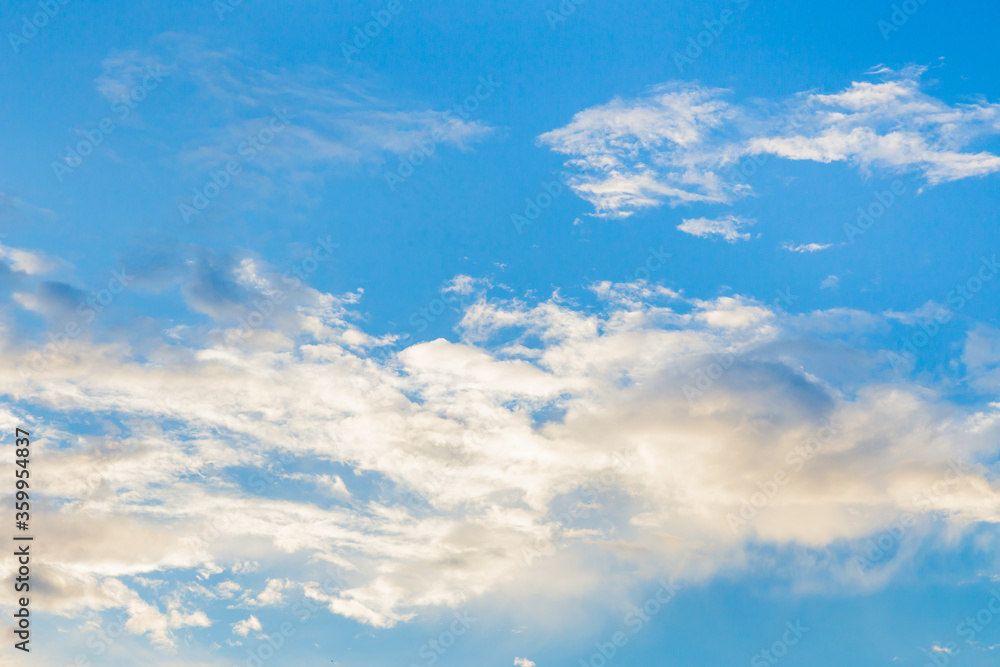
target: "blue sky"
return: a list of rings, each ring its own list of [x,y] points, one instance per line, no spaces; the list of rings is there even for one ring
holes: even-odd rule
[[[33,431],[38,585],[32,656],[2,647],[17,665],[476,665],[530,667],[629,665],[994,665],[1000,640],[997,541],[1000,350],[996,209],[1000,168],[1000,56],[991,45],[999,12],[990,2],[842,2],[834,6],[759,0],[720,2],[390,2],[265,4],[255,0],[106,3],[9,2],[0,65],[4,160],[0,165],[0,421]]]

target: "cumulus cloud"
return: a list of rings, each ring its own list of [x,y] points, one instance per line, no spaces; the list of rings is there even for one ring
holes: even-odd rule
[[[514,662],[514,667],[535,667],[536,663],[526,658],[515,657]]]
[[[743,227],[753,225],[755,220],[741,218],[737,216],[729,215],[714,219],[702,218],[683,220],[677,229],[683,232],[700,237],[720,236],[730,244],[740,240],[750,240],[750,234],[738,231]]]
[[[0,259],[5,260],[13,270],[32,275],[42,274],[51,272],[65,265],[39,252],[26,250],[21,248],[9,247],[0,243]]]
[[[255,598],[246,600],[245,604],[252,607],[263,607],[278,606],[285,602],[284,590],[291,587],[288,581],[281,579],[269,579],[264,590],[259,593]]]
[[[479,298],[465,306],[455,339],[418,342],[378,360],[371,355],[381,339],[361,329],[351,311],[352,299],[299,286],[264,325],[243,332],[232,314],[280,286],[281,273],[258,260],[246,265],[235,252],[233,262],[202,255],[214,278],[192,268],[180,290],[209,323],[136,349],[122,341],[73,340],[44,367],[23,378],[16,368],[32,349],[0,329],[0,390],[5,396],[0,423],[46,423],[34,447],[50,510],[36,535],[49,546],[37,610],[83,621],[92,613],[124,612],[127,630],[168,648],[181,628],[207,626],[226,608],[285,608],[301,595],[329,612],[385,628],[442,606],[529,589],[559,599],[568,590],[618,596],[644,577],[676,576],[692,581],[778,563],[792,577],[847,588],[872,585],[855,570],[850,551],[906,510],[918,518],[914,531],[945,548],[952,534],[1000,521],[1000,498],[993,465],[1000,422],[997,405],[957,403],[893,372],[877,343],[894,350],[885,316],[844,310],[788,316],[771,302],[740,295],[700,299],[646,283],[604,283],[594,286],[595,308],[584,308],[565,298]],[[979,329],[967,347],[967,362],[993,367],[992,329]],[[788,480],[761,510],[746,517],[747,500],[780,470]],[[85,415],[108,425],[101,437],[74,432]],[[580,518],[566,519],[565,499],[586,498]],[[12,574],[10,559],[0,563],[0,577]],[[163,582],[154,591],[134,577]],[[600,494],[580,495],[603,479]],[[253,615],[235,628],[253,631]],[[605,577],[608,558],[622,565]],[[0,474],[11,474],[10,460],[0,462]]]
[[[921,79],[924,68],[911,67],[897,72],[882,67],[868,73],[874,81],[856,81],[840,93],[822,94],[807,91],[788,99],[749,107],[728,103],[728,91],[691,84],[672,83],[656,86],[638,98],[616,100],[578,112],[567,125],[541,135],[539,141],[567,157],[566,166],[574,175],[570,183],[576,193],[594,205],[598,216],[625,217],[648,207],[700,203],[728,204],[752,192],[737,170],[743,160],[765,155],[826,163],[845,162],[866,171],[874,168],[895,172],[914,172],[931,185],[1000,171],[1000,157],[972,147],[978,140],[1000,134],[1000,104],[984,101],[950,104],[927,93]]]
[[[240,636],[245,637],[252,631],[262,631],[262,627],[261,623],[257,617],[253,615],[246,619],[233,624],[233,633]]]

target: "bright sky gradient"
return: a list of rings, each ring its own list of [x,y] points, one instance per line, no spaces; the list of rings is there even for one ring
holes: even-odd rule
[[[52,667],[334,665],[342,667],[612,667],[616,665],[987,666],[1000,662],[1000,232],[1000,53],[995,47],[1000,9],[992,2],[735,0],[719,2],[389,0],[359,3],[180,0],[172,3],[11,0],[2,16],[0,214],[0,425],[32,430],[35,547],[32,655],[11,650],[14,558],[2,558],[3,664]],[[13,449],[0,460],[5,525],[13,526]]]

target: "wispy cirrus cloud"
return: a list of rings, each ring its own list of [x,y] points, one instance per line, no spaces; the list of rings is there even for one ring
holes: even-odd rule
[[[178,170],[202,186],[212,173],[223,171],[228,163],[238,166],[226,181],[255,191],[254,206],[270,200],[310,203],[327,178],[376,167],[423,150],[422,159],[438,159],[446,149],[467,151],[494,135],[496,129],[458,107],[449,109],[412,100],[400,100],[389,91],[344,73],[319,67],[268,69],[252,65],[233,50],[212,50],[199,40],[170,34],[161,36],[145,51],[114,52],[105,59],[102,73],[95,81],[96,90],[111,101],[123,96],[154,66],[168,72],[172,105],[143,105],[144,114],[184,113],[172,144],[180,147],[176,157]]]
[[[713,219],[705,218],[685,219],[677,229],[688,234],[704,238],[714,236],[720,237],[729,243],[733,243],[737,241],[750,239],[750,233],[739,231],[743,228],[755,224],[755,220],[747,219],[732,215],[729,215]]]
[[[173,68],[166,66],[159,56],[134,50],[113,52],[102,61],[102,72],[94,81],[97,91],[109,102],[117,102],[127,99],[140,84],[144,78],[148,78],[153,71],[161,75],[169,71],[172,73]]]
[[[802,93],[785,101],[749,107],[729,104],[727,91],[686,83],[660,84],[638,98],[620,99],[579,112],[568,125],[539,136],[540,142],[569,157],[565,165],[575,172],[572,189],[594,205],[598,216],[625,217],[648,207],[697,203],[729,204],[753,191],[747,185],[728,180],[726,173],[742,157],[769,154],[791,160],[847,163],[866,171],[872,169],[917,173],[929,185],[1000,172],[1000,157],[984,150],[967,150],[979,140],[1000,134],[1000,104],[984,101],[950,104],[928,94],[921,79],[925,68],[910,67],[898,72],[879,66],[869,76],[882,80],[857,82],[835,94]]]
[[[813,253],[827,249],[833,246],[831,244],[820,244],[816,243],[800,244],[795,244],[787,242],[780,246],[785,250],[795,253]]]
[[[494,129],[477,120],[459,116],[452,110],[430,108],[387,101],[376,89],[320,69],[298,72],[261,70],[247,66],[231,56],[186,49],[187,57],[203,64],[195,79],[205,96],[232,109],[230,122],[205,137],[183,156],[186,161],[206,165],[236,158],[240,142],[251,132],[260,118],[268,116],[273,108],[287,109],[295,120],[279,142],[260,153],[260,169],[313,170],[340,164],[355,165],[366,162],[381,162],[388,156],[409,154],[425,141],[466,150],[490,136]]]

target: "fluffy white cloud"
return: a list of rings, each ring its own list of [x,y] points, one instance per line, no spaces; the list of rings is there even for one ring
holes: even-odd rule
[[[675,203],[728,201],[730,193],[718,175],[704,168],[705,162],[716,159],[703,152],[712,132],[733,118],[737,111],[721,99],[724,91],[688,85],[662,85],[651,89],[649,96],[636,100],[617,100],[577,113],[569,125],[542,135],[539,139],[554,150],[571,156],[566,165],[580,174],[571,184],[578,193],[596,206],[599,214],[623,218],[636,209],[657,205],[665,199]]]
[[[911,67],[897,73],[882,67],[869,73],[880,81],[855,82],[844,91],[834,94],[803,93],[781,103],[743,107],[725,102],[726,91],[689,84],[659,85],[637,99],[618,99],[577,113],[568,125],[541,135],[539,141],[568,156],[566,166],[576,174],[570,183],[576,192],[595,206],[597,215],[622,218],[644,208],[700,202],[725,204],[752,192],[737,169],[743,161],[762,155],[821,162],[846,162],[864,169],[916,172],[931,185],[1000,171],[1000,157],[985,151],[965,150],[978,139],[1000,134],[1000,105],[986,102],[949,104],[921,90],[922,69]]]
[[[61,263],[48,257],[44,253],[17,248],[8,247],[0,243],[0,259],[6,260],[12,269],[32,275],[47,273],[60,268]]]
[[[233,624],[233,633],[245,637],[252,631],[262,631],[262,627],[261,623],[257,617],[252,615],[246,619]]]
[[[514,667],[535,667],[536,663],[526,658],[515,657],[514,662]]]

